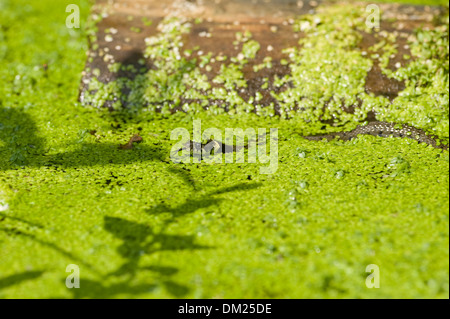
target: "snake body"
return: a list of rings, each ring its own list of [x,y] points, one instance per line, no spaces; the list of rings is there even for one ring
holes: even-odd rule
[[[337,138],[344,141],[348,141],[358,137],[358,135],[369,135],[387,138],[389,137],[408,138],[415,140],[420,143],[425,143],[434,147],[435,148],[448,151],[448,145],[443,143],[435,136],[428,135],[425,131],[408,125],[402,124],[400,125],[393,123],[374,121],[376,122],[371,122],[366,125],[360,125],[351,131],[335,132],[324,135],[304,136],[305,139],[312,141],[320,141],[324,139],[330,141]],[[186,150],[194,151],[193,150],[210,152],[214,149],[215,153],[220,150],[223,153],[227,153],[239,151],[242,147],[227,145],[219,141],[209,140],[206,144],[195,142],[190,140],[186,143],[177,151]]]
[[[390,137],[411,138],[421,143],[425,143],[439,149],[448,150],[448,145],[441,143],[437,137],[429,135],[422,130],[408,125],[398,125],[394,123],[382,122],[375,121],[377,122],[371,122],[366,125],[360,125],[352,131],[342,132],[337,132],[324,135],[306,136],[303,138],[313,141],[319,141],[325,139],[329,141],[338,138],[344,141],[348,141],[360,135],[369,135],[383,137]]]

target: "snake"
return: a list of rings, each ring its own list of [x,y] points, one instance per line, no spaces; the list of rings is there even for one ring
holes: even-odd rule
[[[306,140],[313,141],[320,141],[325,140],[330,141],[337,139],[344,141],[349,141],[356,138],[360,135],[369,135],[386,138],[392,137],[401,138],[409,138],[421,143],[427,144],[437,149],[448,151],[448,145],[441,142],[437,136],[427,134],[424,130],[405,124],[400,124],[378,121],[374,121],[364,125],[359,125],[354,129],[350,131],[335,132],[322,135],[303,136]],[[247,146],[237,146],[227,145],[219,141],[213,140],[209,140],[205,143],[196,142],[189,140],[177,151],[186,150],[194,151],[193,150],[201,151],[202,149],[208,152],[215,150],[215,152],[221,150],[221,153],[238,152],[242,147],[247,148]]]
[[[369,135],[387,138],[391,137],[404,138],[409,138],[415,140],[419,143],[424,143],[430,145],[435,148],[448,151],[448,144],[443,143],[435,136],[427,134],[424,130],[408,125],[377,121],[367,123],[367,125],[359,125],[354,129],[350,131],[336,132],[323,135],[305,136],[304,138],[311,141],[319,141],[325,139],[329,141],[337,138],[343,141],[349,141],[359,136],[357,135]]]

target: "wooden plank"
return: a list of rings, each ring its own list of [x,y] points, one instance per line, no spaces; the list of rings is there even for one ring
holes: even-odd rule
[[[122,71],[116,74],[109,71],[108,65],[117,62],[138,67],[143,67],[137,62],[142,59],[145,48],[145,39],[158,33],[157,26],[165,17],[171,16],[187,18],[202,18],[203,22],[194,25],[190,33],[183,38],[184,49],[192,49],[199,45],[204,53],[212,52],[214,56],[220,55],[233,56],[238,52],[232,44],[238,31],[250,31],[254,39],[260,43],[261,48],[256,57],[243,70],[248,87],[239,94],[246,99],[259,91],[263,96],[262,105],[268,105],[274,101],[269,92],[276,89],[272,84],[275,75],[281,77],[289,72],[289,68],[279,62],[284,56],[281,49],[297,45],[302,33],[294,33],[291,25],[294,18],[302,14],[313,13],[318,5],[324,6],[328,4],[320,1],[268,0],[234,0],[230,1],[220,0],[166,0],[162,1],[152,0],[99,0],[92,11],[94,15],[103,16],[97,27],[95,41],[91,41],[85,70],[83,74],[80,91],[80,100],[83,101],[85,92],[91,79],[96,76],[92,70],[97,69],[99,81],[106,83],[122,76],[133,78],[133,74]],[[402,60],[403,54],[410,54],[407,44],[407,37],[419,26],[431,26],[433,17],[439,14],[439,7],[407,6],[395,4],[379,4],[383,14],[380,29],[398,33],[398,53],[390,62],[391,67]],[[366,91],[393,98],[404,88],[403,83],[387,78],[376,63],[366,78]],[[253,65],[261,63],[266,56],[273,57],[273,67],[259,72],[253,72]],[[365,34],[360,45],[362,50],[366,50],[376,42],[372,34]],[[210,79],[219,71],[220,63],[215,63],[207,74]],[[269,78],[269,89],[261,90],[262,78]],[[146,59],[144,68],[152,68],[152,62]],[[113,101],[109,101],[103,106],[110,107]],[[145,25],[148,20],[152,21],[152,25]],[[393,23],[389,20],[395,17],[397,21]],[[361,3],[362,7],[368,3]]]

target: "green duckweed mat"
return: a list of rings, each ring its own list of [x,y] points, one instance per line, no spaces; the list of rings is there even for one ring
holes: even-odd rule
[[[362,136],[352,141],[312,142],[301,137],[322,131],[322,123],[306,121],[300,116],[289,119],[257,115],[243,111],[230,114],[198,110],[186,113],[155,112],[151,109],[108,111],[80,105],[78,98],[79,83],[86,60],[88,30],[86,24],[90,8],[89,1],[0,1],[0,298],[449,298],[449,153],[408,139]],[[261,164],[174,164],[170,159],[170,131],[181,126],[192,132],[192,122],[201,119],[203,127],[278,128],[279,163],[275,174],[260,174]],[[436,34],[425,32],[416,54],[431,62],[410,64],[401,75],[415,80],[405,86],[405,96],[391,104],[382,119],[409,123],[448,140],[448,17]],[[66,5],[76,2],[81,8],[82,30],[70,30],[65,27]],[[76,264],[80,270],[80,289],[67,289],[66,284],[66,266]],[[380,288],[368,289],[366,266],[376,264],[380,271]],[[144,139],[131,150],[119,150],[136,132]],[[293,58],[308,60],[316,57],[307,50]],[[445,42],[430,47],[430,40],[437,36]],[[421,49],[437,51],[430,55],[420,53]],[[309,70],[296,69],[309,77]],[[441,104],[431,103],[439,97]]]

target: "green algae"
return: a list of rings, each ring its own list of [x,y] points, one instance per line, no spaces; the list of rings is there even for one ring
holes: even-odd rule
[[[304,32],[307,36],[299,41],[302,49],[290,48],[285,50],[290,59],[291,74],[284,79],[286,83],[292,83],[292,87],[278,94],[273,94],[280,103],[282,114],[288,117],[300,117],[307,121],[332,120],[337,124],[344,124],[349,121],[363,120],[373,105],[378,102],[378,99],[365,93],[365,79],[372,66],[372,60],[365,58],[357,47],[363,36],[358,31],[364,29],[364,18],[358,7],[352,7],[344,8],[336,6],[322,10],[319,14],[305,16],[295,22],[294,27],[295,32]],[[343,111],[343,108],[355,107],[359,104],[358,100],[364,100],[363,105],[352,114]]]
[[[66,3],[14,1],[1,0],[0,53],[0,141],[0,207],[5,207],[0,213],[0,297],[5,298],[33,298],[52,297],[75,298],[118,298],[131,297],[160,298],[425,298],[448,298],[449,154],[408,139],[388,139],[366,136],[347,142],[310,142],[301,137],[320,131],[322,124],[296,118],[286,120],[275,117],[263,117],[245,112],[212,115],[215,111],[189,105],[196,112],[169,114],[154,113],[150,107],[134,114],[124,110],[114,113],[80,106],[76,101],[80,74],[84,65],[87,46],[84,31],[71,33],[64,27]],[[279,170],[273,175],[259,175],[259,164],[174,164],[170,162],[170,131],[181,126],[191,131],[193,119],[202,119],[202,127],[279,128]],[[64,284],[67,264],[78,264],[81,271],[81,289],[67,289]],[[381,289],[367,289],[365,267],[370,264],[380,265]],[[138,131],[145,141],[128,152],[117,148]],[[88,7],[84,0],[81,4],[85,19]],[[133,97],[137,104],[144,94]],[[225,67],[240,64],[230,61]]]

